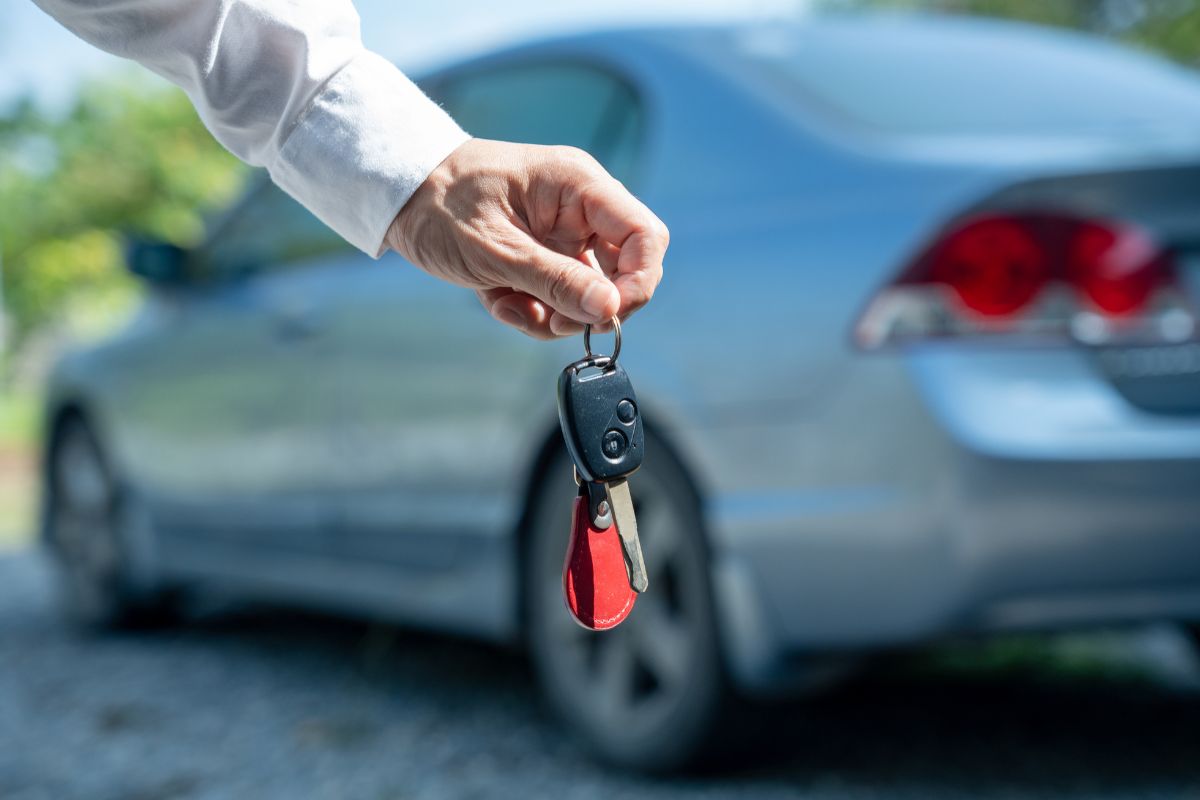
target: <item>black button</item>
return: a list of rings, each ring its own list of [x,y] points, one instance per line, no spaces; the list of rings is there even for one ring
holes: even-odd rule
[[[632,423],[636,416],[636,408],[633,402],[627,399],[619,401],[616,410],[617,416],[620,421],[627,424]]]
[[[617,460],[625,453],[627,446],[627,440],[625,436],[621,431],[614,429],[610,429],[605,433],[602,444],[602,448],[605,456],[612,460]]]

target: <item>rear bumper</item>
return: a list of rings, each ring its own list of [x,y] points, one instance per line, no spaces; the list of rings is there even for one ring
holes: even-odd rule
[[[868,362],[852,382],[881,402],[875,413],[886,422],[873,426],[863,409],[830,409],[819,426],[801,425],[774,438],[798,437],[833,453],[827,481],[810,489],[725,494],[710,509],[716,535],[714,581],[731,670],[747,688],[774,688],[796,676],[793,655],[816,652],[851,651],[925,640],[957,632],[1048,628],[1163,618],[1200,618],[1200,421],[1147,417],[1108,393],[1077,355],[1063,351],[1034,366],[1046,374],[1032,377],[1014,361],[1008,382],[971,383],[972,373],[1004,377],[998,365],[885,361]],[[844,452],[857,449],[867,454],[846,466]]]

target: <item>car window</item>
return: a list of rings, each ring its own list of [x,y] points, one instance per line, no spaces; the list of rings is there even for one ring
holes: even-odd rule
[[[590,65],[566,63],[545,63],[501,67],[453,77],[441,84],[436,92],[448,111],[468,133],[478,137],[528,143],[572,145],[588,151],[619,179],[628,182],[635,167],[642,123],[639,99],[630,84],[605,70]]]
[[[735,51],[783,80],[777,85],[795,101],[805,98],[845,118],[898,134],[935,135],[1062,135],[1155,132],[1165,125],[1193,129],[1200,125],[1200,80],[1195,73],[1133,50],[1081,36],[1017,25],[958,21],[872,22],[829,21],[800,27],[749,31],[734,39]]]
[[[264,176],[259,184],[251,188],[245,197],[211,232],[207,242],[196,252],[196,268],[200,278],[216,278],[267,269],[279,269],[300,263],[314,257],[352,250],[352,246]]]

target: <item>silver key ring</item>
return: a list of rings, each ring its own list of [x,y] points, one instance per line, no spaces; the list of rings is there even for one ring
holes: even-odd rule
[[[612,353],[608,356],[598,355],[593,353],[591,347],[591,324],[585,324],[583,333],[585,352],[585,360],[608,359],[607,363],[604,367],[615,365],[621,349],[622,340],[621,327],[618,317],[614,316],[611,321],[615,339]]]

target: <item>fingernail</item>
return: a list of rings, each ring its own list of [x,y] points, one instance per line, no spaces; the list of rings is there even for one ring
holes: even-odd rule
[[[498,313],[498,319],[505,324],[509,325],[523,331],[526,329],[527,325],[525,318],[518,312],[510,308],[503,308]]]
[[[595,280],[585,290],[581,300],[581,307],[585,313],[592,317],[592,321],[597,322],[604,320],[609,316],[608,309],[612,307],[614,300],[618,300],[616,288],[606,281]]]

